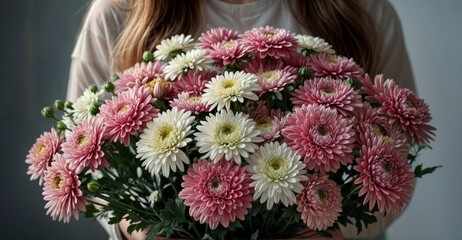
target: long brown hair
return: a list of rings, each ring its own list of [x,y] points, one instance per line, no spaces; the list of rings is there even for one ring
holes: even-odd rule
[[[322,37],[333,46],[337,53],[352,58],[372,74],[374,70],[377,55],[375,51],[377,38],[375,28],[371,18],[358,0],[338,0],[334,1],[318,0],[298,0],[291,7],[293,14],[298,21],[315,36]],[[128,19],[116,46],[115,57],[117,69],[122,70],[130,67],[140,60],[143,52],[147,50],[154,51],[155,47],[162,39],[181,33],[194,35],[199,29],[202,19],[204,6],[204,1],[185,1],[165,0],[136,0],[127,8]]]

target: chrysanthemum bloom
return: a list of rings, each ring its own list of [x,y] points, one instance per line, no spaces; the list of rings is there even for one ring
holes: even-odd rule
[[[202,95],[205,88],[205,86],[209,81],[210,83],[211,78],[216,76],[216,72],[212,71],[188,71],[188,73],[184,75],[181,79],[179,79],[175,82],[173,90],[176,94],[177,95],[181,93],[186,92],[192,95],[196,95],[197,96]]]
[[[218,111],[224,108],[230,110],[231,106],[231,102],[235,102],[238,101],[243,103],[245,98],[255,101],[258,100],[258,96],[254,93],[261,90],[261,89],[257,82],[258,80],[256,75],[248,73],[241,71],[237,72],[226,72],[222,75],[217,75],[216,77],[212,78],[211,82],[207,83],[204,92],[202,96],[202,100],[210,105],[213,110],[216,106]]]
[[[352,151],[355,139],[355,134],[351,120],[344,117],[335,110],[321,105],[313,104],[308,104],[294,110],[287,118],[287,123],[282,132],[288,145],[300,154],[310,170],[315,170],[323,172],[336,172],[341,163],[345,165],[353,161],[353,156]]]
[[[206,160],[200,160],[189,167],[187,175],[183,176],[182,189],[179,194],[179,198],[183,199],[185,205],[190,207],[189,213],[194,219],[202,224],[207,223],[212,230],[217,228],[219,224],[226,228],[230,222],[234,222],[237,219],[244,220],[247,213],[251,206],[252,197],[250,183],[250,179],[246,177],[246,172],[244,167],[240,166],[233,162],[221,161],[216,163]]]
[[[227,41],[234,40],[238,38],[238,32],[234,30],[223,27],[216,27],[218,28],[213,28],[204,33],[201,34],[201,37],[198,38],[199,42],[195,46],[199,48],[212,49],[212,45],[225,41]]]
[[[140,136],[140,140],[136,144],[137,158],[140,158],[143,162],[142,164],[152,175],[162,173],[163,176],[168,177],[171,171],[176,172],[177,168],[181,171],[184,171],[184,163],[189,164],[189,159],[188,157],[181,148],[185,147],[192,139],[188,137],[193,132],[192,128],[192,124],[195,118],[189,111],[179,110],[175,107],[159,114],[158,117],[149,122],[143,132]]]
[[[114,82],[116,88],[116,92],[122,92],[132,88],[147,87],[151,87],[155,86],[155,83],[165,78],[164,74],[163,69],[165,65],[159,62],[148,62],[150,63],[140,62],[142,63],[137,63],[133,66],[117,74],[119,78]]]
[[[194,40],[190,35],[178,34],[180,35],[175,35],[170,38],[162,40],[156,47],[156,51],[154,51],[154,56],[157,61],[167,61],[175,58],[178,54],[186,52],[194,48],[194,43],[193,45]]]
[[[285,65],[293,67],[297,69],[298,69],[304,66],[308,66],[309,61],[310,63],[310,58],[305,56],[302,54],[298,52],[297,53],[290,55],[292,56],[282,58],[282,62],[283,61]]]
[[[135,88],[122,92],[115,96],[110,100],[106,100],[105,104],[101,105],[99,114],[104,121],[108,135],[110,141],[119,141],[126,146],[128,146],[130,142],[130,138],[131,134],[135,134],[139,131],[142,131],[145,127],[147,122],[151,121],[158,113],[158,109],[153,107],[151,103],[155,101],[152,97],[150,89],[146,88],[134,89]]]
[[[262,89],[258,93],[259,96],[267,92],[274,92],[274,93],[282,91],[286,85],[294,82],[297,76],[297,69],[293,67],[285,65],[282,61],[273,61],[269,62],[262,59],[257,59],[249,62],[245,67],[245,72],[252,73],[256,75],[258,79],[258,83]]]
[[[296,203],[296,193],[300,193],[303,189],[303,185],[299,182],[308,180],[306,175],[305,164],[300,161],[301,156],[291,149],[285,144],[280,145],[279,142],[270,142],[262,146],[246,160],[250,164],[245,166],[247,170],[251,175],[253,182],[249,185],[254,187],[255,191],[253,196],[254,200],[260,199],[260,203],[265,203],[269,211],[275,204],[282,202],[285,207]]]
[[[302,213],[301,217],[304,223],[311,229],[320,231],[325,230],[333,225],[342,211],[342,197],[340,188],[333,180],[329,179],[328,175],[308,175],[309,181],[305,183],[303,191],[297,195],[297,211]]]
[[[329,43],[328,43],[323,39],[319,37],[315,37],[306,35],[296,35],[296,39],[298,40],[298,43],[302,51],[308,51],[308,53],[314,53],[312,52],[320,53],[324,53],[333,54],[336,52],[335,51]]]
[[[367,100],[381,104],[381,106],[378,110],[379,114],[385,115],[390,117],[389,120],[391,125],[395,124],[400,128],[417,144],[428,144],[433,138],[435,128],[429,124],[432,118],[428,106],[423,99],[419,99],[412,90],[399,87],[392,79],[383,80],[383,76],[381,75],[375,76],[374,85],[367,74],[363,82],[363,89],[368,95]]]
[[[259,137],[260,131],[256,129],[256,123],[246,115],[241,112],[235,114],[231,111],[223,110],[215,115],[212,114],[206,117],[206,121],[201,121],[197,128],[198,132],[194,133],[197,147],[199,147],[199,153],[205,154],[202,158],[209,158],[216,162],[220,160],[224,157],[228,161],[233,159],[236,163],[241,164],[241,157],[246,158],[259,146],[255,145],[263,140]]]
[[[237,61],[245,56],[248,52],[247,47],[242,41],[238,40],[228,40],[230,41],[225,41],[218,43],[212,45],[212,49],[208,49],[209,53],[213,60],[217,62],[217,67],[221,68],[226,65],[232,65]]]
[[[77,124],[81,122],[82,121],[89,120],[95,116],[90,111],[93,103],[98,103],[99,99],[103,92],[102,91],[94,92],[90,91],[90,89],[86,89],[84,92],[72,105],[73,109],[69,109],[69,111],[72,115],[73,120]]]
[[[293,91],[291,101],[296,106],[300,106],[306,104],[316,103],[322,105],[338,110],[342,114],[346,116],[352,113],[356,109],[362,107],[362,100],[360,94],[348,83],[339,79],[333,79],[329,77],[324,78],[314,78],[313,80],[305,81],[303,85],[300,88]]]
[[[384,141],[386,141],[393,145],[393,148],[405,154],[409,153],[410,145],[407,136],[403,131],[399,128],[394,127],[394,125],[390,125],[388,117],[378,114],[377,108],[373,108],[366,102],[359,111],[355,111],[355,116],[356,120],[355,127],[359,134],[358,145],[360,147],[364,145],[371,146],[371,138],[380,138]]]
[[[66,141],[62,145],[63,156],[69,164],[70,169],[74,170],[78,175],[85,167],[89,166],[92,171],[95,171],[99,165],[109,166],[102,149],[102,145],[106,139],[106,129],[101,118],[93,118],[90,120],[81,122],[76,126],[73,129]]]
[[[180,78],[190,70],[196,69],[200,71],[209,69],[212,65],[213,61],[204,49],[194,49],[187,52],[178,55],[170,61],[164,69],[166,79],[176,80],[176,78]]]
[[[77,173],[70,169],[63,157],[59,154],[56,154],[45,176],[45,181],[43,191],[44,200],[47,201],[45,208],[48,209],[46,215],[50,214],[53,220],[57,219],[66,223],[69,222],[72,216],[77,220],[79,219],[79,211],[84,211],[87,204],[87,202],[83,195],[82,191],[79,189],[81,182],[79,181]]]
[[[285,126],[286,120],[286,114],[281,111],[282,110],[277,109],[273,109],[269,110],[267,106],[266,106],[264,102],[260,101],[256,107],[250,106],[247,111],[249,115],[256,123],[256,128],[261,131],[259,136],[264,139],[265,143],[276,139],[280,137],[282,128]]]
[[[210,108],[210,106],[205,103],[201,101],[201,95],[197,96],[191,95],[187,92],[182,92],[184,93],[181,93],[174,99],[169,102],[171,107],[175,107],[179,109],[179,110],[183,110],[192,112],[197,115],[204,112],[208,112]]]
[[[257,53],[260,58],[264,58],[267,56],[278,58],[287,57],[297,52],[298,48],[299,48],[297,39],[295,38],[295,34],[289,32],[284,29],[271,27],[270,25],[265,27],[255,28],[251,30],[246,31],[241,37],[245,43],[245,44],[249,46],[249,51]]]
[[[350,59],[346,57],[338,55],[332,54],[320,53],[311,55],[311,59],[309,65],[314,75],[320,77],[327,77],[329,76],[335,79],[345,79],[349,77],[360,78],[363,73],[363,69],[351,58]]]
[[[39,185],[42,185],[44,176],[47,169],[51,164],[54,155],[61,150],[61,145],[65,139],[61,136],[52,128],[49,132],[45,132],[41,134],[39,138],[37,138],[35,142],[29,151],[25,162],[29,164],[27,174],[31,175],[31,180],[39,179]]]
[[[413,189],[414,175],[407,161],[407,155],[395,150],[391,144],[379,138],[372,138],[370,146],[363,146],[361,150],[361,156],[356,159],[358,165],[354,166],[354,170],[359,172],[359,177],[355,180],[355,184],[363,184],[359,192],[359,196],[365,195],[364,204],[369,203],[369,209],[372,210],[377,203],[380,213],[389,212],[396,213],[402,210],[402,207],[409,202]]]

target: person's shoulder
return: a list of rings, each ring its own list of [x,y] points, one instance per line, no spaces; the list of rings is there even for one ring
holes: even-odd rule
[[[86,18],[86,24],[122,24],[125,13],[123,7],[128,5],[128,0],[93,0],[88,10]]]

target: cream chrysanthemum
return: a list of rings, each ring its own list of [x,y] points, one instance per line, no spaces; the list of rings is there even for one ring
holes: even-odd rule
[[[140,140],[136,143],[137,147],[137,153],[136,157],[141,159],[143,161],[142,165],[153,175],[162,172],[163,176],[168,177],[171,169],[171,171],[176,172],[177,168],[181,171],[184,171],[184,163],[189,164],[189,158],[181,149],[193,140],[187,136],[194,132],[191,128],[195,117],[191,116],[191,112],[180,110],[173,108],[159,114],[154,120],[148,123],[146,128],[140,136]]]
[[[211,109],[217,107],[217,111],[225,108],[230,111],[231,103],[232,102],[240,101],[239,102],[243,103],[245,98],[255,101],[257,101],[258,97],[255,92],[262,90],[258,83],[258,78],[253,74],[248,73],[241,71],[237,72],[226,72],[222,75],[215,76],[207,85],[202,96],[203,101],[211,105]]]
[[[156,46],[157,51],[154,51],[154,57],[159,61],[167,61],[175,57],[177,54],[186,52],[194,48],[194,44],[193,43],[194,39],[189,35],[179,34],[181,35],[175,35],[168,39],[165,39],[160,42],[161,43]]]
[[[228,161],[232,159],[238,164],[241,164],[241,157],[248,158],[250,153],[254,152],[257,147],[256,143],[260,143],[263,139],[259,137],[260,131],[256,129],[256,125],[254,121],[242,113],[237,113],[235,114],[231,111],[223,110],[215,115],[206,116],[206,121],[200,121],[201,125],[197,126],[198,132],[194,133],[197,144],[200,153],[205,153],[204,158],[210,157],[215,163],[224,157]]]
[[[282,202],[286,207],[296,203],[296,193],[300,193],[303,189],[303,185],[299,182],[308,180],[306,175],[305,164],[301,162],[301,156],[291,149],[285,144],[280,145],[280,142],[269,142],[261,147],[246,160],[250,164],[245,167],[250,172],[252,181],[251,186],[255,188],[254,196],[254,200],[260,199],[260,203],[265,203],[269,211],[275,204]]]
[[[72,115],[75,125],[84,120],[89,120],[95,116],[93,115],[92,115],[90,110],[93,103],[98,103],[99,99],[103,92],[101,91],[93,92],[89,89],[86,89],[82,95],[73,103],[73,109],[69,110]]]
[[[200,71],[207,69],[211,67],[213,62],[212,60],[204,49],[194,49],[187,52],[178,55],[170,61],[164,69],[165,74],[165,78],[168,79],[175,80],[178,76],[180,79],[182,74],[186,74],[189,70],[196,69]]]
[[[335,51],[330,44],[325,41],[325,40],[319,37],[315,37],[306,35],[297,35],[296,37],[298,41],[299,45],[303,52],[304,51],[322,53],[334,54],[336,52]]]

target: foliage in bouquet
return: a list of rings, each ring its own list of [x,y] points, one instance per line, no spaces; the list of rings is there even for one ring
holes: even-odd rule
[[[179,35],[163,40],[153,52],[144,52],[142,61],[118,74],[100,89],[91,85],[76,102],[55,101],[54,109],[48,106],[42,110],[42,115],[56,120],[56,126],[38,138],[27,156],[28,173],[43,186],[47,212],[52,218],[68,222],[83,210],[88,217],[109,216],[109,224],[116,224],[124,218],[132,222],[129,231],[145,230],[149,238],[156,235],[201,239],[218,239],[234,237],[269,238],[291,237],[305,227],[324,233],[341,225],[355,224],[358,231],[376,221],[375,213],[392,214],[401,211],[411,198],[415,178],[434,171],[437,167],[426,168],[413,164],[420,150],[428,147],[435,130],[429,123],[431,118],[427,104],[410,90],[402,88],[392,80],[380,75],[371,78],[353,60],[337,54],[323,39],[293,33],[268,26],[249,30],[242,34],[226,28],[216,28],[202,34],[196,43],[192,36]],[[54,110],[62,112],[59,120]]]

